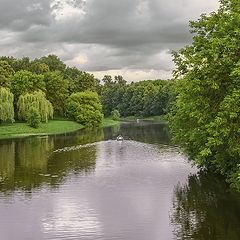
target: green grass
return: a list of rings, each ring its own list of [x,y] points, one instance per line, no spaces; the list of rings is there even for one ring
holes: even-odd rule
[[[71,132],[84,128],[84,126],[77,123],[73,121],[63,120],[52,120],[47,123],[41,123],[39,127],[40,128],[34,129],[36,128],[32,128],[25,123],[18,123],[18,122],[11,124],[1,124],[0,127],[0,138],[9,138],[22,137],[36,135],[45,135],[58,134],[62,133]]]
[[[101,123],[100,127],[105,127],[114,126],[119,124],[119,121],[115,121],[110,118],[104,118],[102,124]]]
[[[13,138],[17,138],[30,136],[39,135],[49,135],[65,133],[71,132],[84,128],[84,126],[76,122],[64,119],[53,119],[55,120],[51,120],[47,123],[41,123],[39,127],[39,128],[36,129],[29,126],[25,123],[20,122],[16,122],[12,124],[8,124],[4,123],[5,124],[0,124],[0,139]],[[117,125],[120,123],[117,121],[115,121],[110,118],[105,118],[100,126],[101,127],[105,127]]]

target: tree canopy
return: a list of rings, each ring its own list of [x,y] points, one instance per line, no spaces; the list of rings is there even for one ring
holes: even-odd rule
[[[211,13],[209,16],[203,14],[199,20],[190,23],[192,33],[194,33],[192,45],[186,47],[177,52],[173,53],[176,66],[175,76],[181,77],[179,88],[179,93],[177,100],[170,117],[171,128],[176,142],[180,143],[194,161],[204,167],[210,167],[223,174],[235,184],[240,186],[240,150],[239,146],[240,138],[240,111],[239,107],[240,101],[240,29],[240,2],[236,0],[221,0],[219,11]]]
[[[100,100],[96,92],[85,91],[85,92],[72,93],[67,102],[66,108],[67,107],[68,116],[72,118],[78,122],[88,127],[98,126],[101,122],[103,117],[102,110],[102,106]]]

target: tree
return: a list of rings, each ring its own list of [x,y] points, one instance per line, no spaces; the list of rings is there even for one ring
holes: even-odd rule
[[[38,92],[30,93],[25,94],[20,96],[18,102],[17,101],[18,114],[18,118],[21,120],[27,120],[30,109],[34,108],[35,109],[39,112],[40,116],[42,122],[48,122],[49,119],[53,117],[53,108],[51,103],[45,98],[45,94],[43,92],[39,91]]]
[[[80,71],[78,75],[75,78],[71,79],[70,84],[70,92],[73,93],[77,92],[92,91],[96,91],[96,81],[94,77],[94,75],[84,72],[82,72]]]
[[[82,124],[88,127],[98,126],[101,122],[103,117],[102,110],[102,106],[99,99],[98,95],[94,92],[86,91],[87,92],[83,92],[73,93],[69,98],[66,105],[68,116],[81,124]]]
[[[17,101],[20,95],[28,93],[32,93],[35,91],[41,90],[41,91],[45,92],[45,89],[44,76],[42,75],[35,74],[28,71],[22,70],[15,73],[11,80],[11,90],[13,93]]]
[[[65,71],[66,67],[66,66],[57,56],[52,54],[52,55],[45,56],[39,59],[38,60],[39,63],[43,63],[47,65],[48,66],[50,71],[59,71],[63,73]]]
[[[13,95],[7,88],[0,87],[0,122],[3,121],[3,122],[8,121],[14,122],[14,116]]]
[[[0,87],[4,87],[9,88],[11,84],[11,80],[10,79],[14,73],[14,71],[10,65],[9,65],[7,61],[0,60]]]
[[[192,45],[186,47],[177,52],[173,53],[176,66],[175,76],[181,76],[181,84],[178,89],[179,93],[175,106],[170,116],[170,123],[175,142],[179,142],[193,160],[200,166],[213,168],[217,171],[223,174],[236,185],[240,186],[240,150],[239,146],[240,138],[240,111],[239,107],[240,101],[240,86],[239,82],[240,72],[240,33],[239,29],[240,23],[240,2],[236,0],[221,0],[219,11],[211,13],[209,16],[203,14],[198,21],[192,22],[190,24],[194,36]]]
[[[44,75],[44,79],[46,86],[46,96],[47,98],[52,104],[55,112],[61,116],[65,115],[64,114],[65,104],[67,97],[68,99],[69,94],[68,90],[69,82],[63,78],[63,76],[60,71],[56,71],[54,72],[49,72]]]

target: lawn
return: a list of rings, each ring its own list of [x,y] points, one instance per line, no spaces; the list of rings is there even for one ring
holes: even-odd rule
[[[6,123],[0,125],[0,139],[6,138],[10,138],[23,137],[37,135],[46,135],[59,134],[64,133],[71,132],[84,128],[84,126],[73,121],[61,119],[62,120],[58,119],[59,120],[51,120],[47,123],[41,123],[39,127],[39,128],[36,129],[31,127],[27,125],[27,123],[18,122],[6,124]],[[120,123],[109,118],[105,118],[102,123],[100,127],[104,127],[113,126],[118,124]]]
[[[47,123],[41,123],[39,127],[39,128],[36,129],[29,126],[25,123],[21,123],[17,122],[12,124],[1,124],[0,127],[0,138],[6,138],[21,137],[35,135],[44,135],[57,134],[75,131],[84,128],[84,126],[77,123],[73,121],[61,120],[51,120]]]

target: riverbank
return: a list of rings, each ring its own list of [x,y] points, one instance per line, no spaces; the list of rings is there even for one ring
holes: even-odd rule
[[[25,123],[21,123],[17,122],[12,124],[1,124],[0,127],[0,139],[17,138],[18,138],[37,135],[50,135],[66,133],[73,132],[84,128],[84,126],[76,122],[68,120],[60,119],[62,120],[51,120],[47,123],[41,123],[39,127],[39,128],[36,129],[29,126]],[[105,119],[104,119],[100,127],[106,127],[116,125],[120,123],[114,120],[107,118]]]
[[[158,116],[142,117],[130,116],[122,118],[121,117],[121,121],[137,121],[137,119],[145,121],[149,121],[164,122],[162,121],[166,122],[167,120],[166,121],[166,116],[164,115],[160,115]]]

